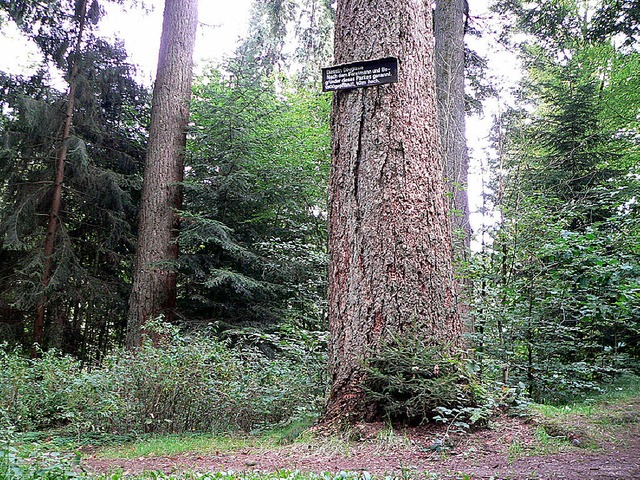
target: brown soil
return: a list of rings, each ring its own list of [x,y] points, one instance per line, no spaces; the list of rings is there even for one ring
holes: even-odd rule
[[[640,479],[640,399],[607,407],[606,413],[594,418],[575,416],[560,420],[526,420],[504,416],[497,417],[487,428],[462,435],[447,435],[444,427],[428,426],[388,429],[382,424],[365,424],[352,429],[350,437],[359,441],[338,440],[334,438],[315,439],[310,443],[297,443],[268,450],[258,448],[241,451],[210,454],[187,454],[171,457],[143,457],[135,459],[104,459],[93,455],[85,460],[85,467],[98,473],[120,468],[127,473],[137,473],[147,470],[158,470],[167,473],[186,470],[201,471],[236,471],[257,470],[261,471],[294,470],[314,472],[367,471],[374,475],[410,476],[423,478],[454,479],[464,478],[477,479]],[[542,429],[551,437],[540,438]]]

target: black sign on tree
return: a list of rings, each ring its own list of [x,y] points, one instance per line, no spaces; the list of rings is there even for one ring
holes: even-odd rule
[[[388,58],[346,64],[322,69],[322,79],[323,91],[327,91],[342,90],[374,86],[391,83],[396,83],[398,80],[398,58],[390,57]]]

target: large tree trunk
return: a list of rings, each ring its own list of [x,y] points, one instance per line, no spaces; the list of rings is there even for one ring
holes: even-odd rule
[[[399,81],[395,84],[335,92],[332,117],[332,156],[329,205],[330,269],[329,304],[331,389],[324,420],[330,422],[340,418],[352,421],[368,416],[374,410],[365,401],[362,388],[363,374],[362,362],[371,356],[385,339],[404,334],[417,334],[428,343],[454,349],[460,344],[461,325],[457,314],[452,270],[450,221],[446,205],[436,100],[431,5],[428,0],[340,0],[338,4],[335,28],[335,60],[337,64],[393,56],[399,59]]]
[[[87,0],[82,0],[80,7],[80,14],[78,22],[78,31],[69,79],[69,88],[61,138],[61,143],[56,156],[56,164],[49,217],[45,238],[42,282],[43,294],[36,308],[31,356],[36,358],[39,353],[37,348],[42,346],[44,336],[45,308],[47,301],[47,290],[54,271],[54,258],[56,240],[59,224],[59,219],[62,200],[62,192],[68,148],[68,143],[71,133],[79,68],[79,62],[85,25],[87,5]]]
[[[177,210],[181,208],[182,198],[180,183],[183,179],[183,168],[192,81],[193,53],[197,24],[197,0],[166,0],[157,74],[152,102],[150,133],[145,166],[133,287],[130,299],[127,338],[127,347],[133,349],[140,345],[144,326],[147,321],[161,315],[168,321],[172,321],[176,298],[176,273],[171,263],[178,258],[177,232],[179,221]]]
[[[466,260],[470,244],[471,234],[467,191],[469,160],[466,140],[465,103],[465,57],[464,38],[468,7],[467,0],[437,0],[436,4],[434,24],[436,44],[436,81],[446,182],[449,195],[449,207],[452,214],[454,235],[454,245],[457,256]]]

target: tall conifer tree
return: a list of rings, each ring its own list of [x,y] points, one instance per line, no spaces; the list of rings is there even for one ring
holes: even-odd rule
[[[81,0],[76,7],[78,11],[77,20],[77,31],[76,46],[74,51],[69,79],[69,87],[65,115],[60,142],[56,158],[56,164],[48,225],[46,231],[44,247],[44,263],[42,277],[42,284],[45,295],[40,300],[36,310],[34,325],[34,332],[32,356],[37,356],[37,347],[42,345],[44,330],[46,291],[51,279],[53,271],[53,261],[62,197],[62,188],[68,149],[68,142],[70,137],[73,118],[81,51],[86,18],[88,0]]]
[[[469,6],[466,0],[437,0],[434,15],[434,21],[436,64],[436,80],[446,180],[449,194],[454,228],[460,241],[455,242],[459,254],[464,257],[470,244],[471,233],[467,192],[469,161],[466,141],[465,98],[465,51],[464,38]]]
[[[178,210],[182,207],[182,194],[180,184],[183,180],[184,160],[192,83],[193,55],[197,25],[197,0],[166,0],[157,74],[153,95],[150,134],[145,167],[133,288],[131,293],[127,337],[127,348],[134,348],[141,343],[143,328],[147,321],[163,314],[166,320],[172,320],[176,299],[176,279],[175,266],[170,264],[178,259],[177,231],[179,226]]]
[[[0,311],[7,311],[8,323],[0,313],[0,326],[7,340],[46,348],[54,346],[87,358],[100,355],[116,341],[114,333],[121,329],[124,310],[122,300],[128,289],[121,272],[128,268],[131,237],[130,228],[135,210],[131,193],[135,188],[132,179],[139,162],[147,100],[146,91],[132,79],[133,70],[120,43],[111,44],[95,35],[94,29],[102,15],[98,0],[56,0],[45,2],[10,1],[0,3],[0,8],[23,34],[35,44],[42,55],[37,72],[29,77],[0,72],[0,101],[3,113],[0,127],[3,143],[0,161]],[[63,94],[53,87],[50,72],[56,67],[64,74],[68,84],[68,92]]]
[[[447,211],[436,98],[431,2],[420,0],[405,2],[394,0],[340,0],[337,7],[335,30],[335,64],[394,56],[399,60],[399,82],[394,84],[335,92],[332,119],[332,161],[330,178],[329,221],[330,272],[329,303],[331,390],[326,410],[326,421],[344,418],[355,420],[371,413],[362,386],[364,374],[362,363],[385,342],[397,336],[415,334],[429,344],[455,349],[461,339],[461,326],[456,306],[452,267],[450,218]]]

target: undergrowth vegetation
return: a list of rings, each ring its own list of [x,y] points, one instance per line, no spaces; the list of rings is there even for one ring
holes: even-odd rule
[[[365,365],[366,380],[365,389],[367,398],[381,410],[389,419],[407,421],[414,424],[432,420],[451,424],[458,428],[468,429],[472,423],[488,418],[494,405],[486,391],[474,378],[472,370],[462,358],[444,354],[441,348],[427,345],[418,336],[410,335],[403,338],[394,338],[382,346],[379,352],[372,357]]]
[[[123,433],[169,433],[198,431],[219,432],[248,431],[260,429],[317,415],[324,399],[325,379],[325,354],[320,341],[281,333],[263,334],[257,338],[250,338],[240,346],[234,345],[205,334],[181,335],[175,328],[161,325],[163,344],[157,346],[147,343],[134,354],[118,350],[107,357],[101,366],[89,369],[76,360],[52,350],[43,353],[41,359],[31,360],[6,347],[0,348],[0,403],[4,420],[22,432],[61,427],[66,432],[79,435],[92,432]],[[261,348],[260,340],[270,345],[269,349]]]
[[[634,374],[628,372],[621,375],[608,384],[601,384],[600,389],[601,393],[586,397],[575,397],[574,402],[563,404],[537,404],[533,405],[534,410],[541,415],[545,417],[552,418],[565,417],[573,415],[583,415],[591,417],[598,411],[598,404],[601,403],[613,404],[633,398],[640,398],[640,377]]]
[[[254,480],[267,480],[286,479],[297,480],[370,479],[413,478],[442,478],[437,474],[407,470],[398,475],[371,475],[364,471],[353,472],[313,473],[294,471],[261,472],[257,471],[238,472],[229,470],[212,472],[185,471],[172,473],[149,471],[134,475],[117,469],[105,474],[94,474],[84,470],[80,455],[67,445],[54,442],[51,438],[36,440],[28,434],[15,432],[15,428],[7,427],[5,422],[0,429],[0,478],[4,480],[30,479],[34,480],[73,479],[118,480],[124,479],[137,480],[149,479],[162,480],[226,480],[231,479]],[[569,405],[555,407],[533,404],[528,413],[539,413],[535,434],[536,444],[526,446],[519,442],[514,442],[509,448],[510,458],[514,459],[526,454],[551,454],[570,449],[595,448],[599,439],[606,438],[638,422],[637,414],[628,408],[630,399],[637,399],[640,394],[640,383],[637,376],[627,374],[602,387],[606,392]],[[188,452],[203,454],[213,451],[245,451],[263,447],[274,448],[278,442],[273,432],[264,432],[255,436],[231,436],[192,434],[143,435],[137,441],[124,443],[115,448],[99,449],[98,455],[103,458],[136,458],[147,455],[171,455]],[[318,448],[318,441],[306,436],[302,443],[314,448]],[[378,442],[390,442],[386,436],[378,436]],[[510,392],[503,400],[511,399],[515,392]],[[277,432],[286,432],[288,427],[276,429]],[[472,478],[461,476],[457,478]]]

